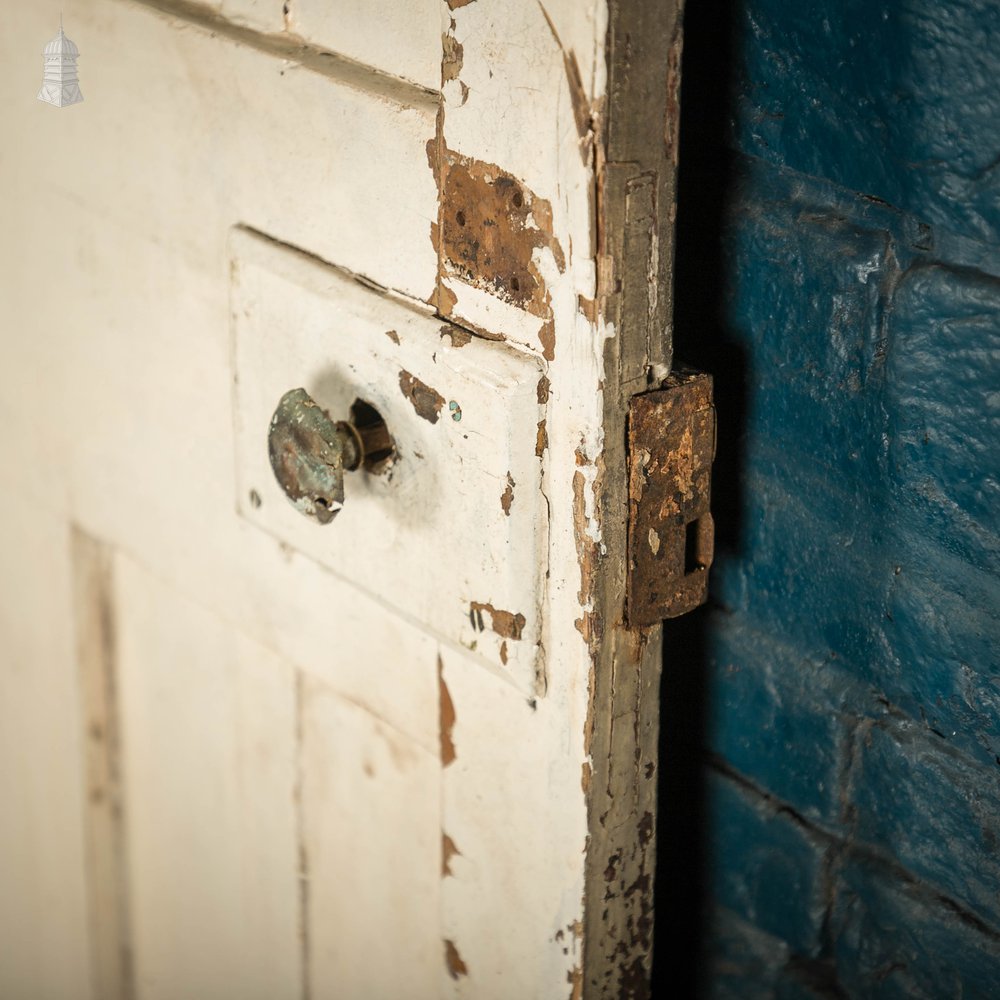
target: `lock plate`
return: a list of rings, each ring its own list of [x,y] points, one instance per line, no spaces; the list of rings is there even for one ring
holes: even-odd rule
[[[703,373],[673,372],[660,389],[633,397],[628,414],[629,508],[627,593],[627,614],[630,627],[649,626],[692,610],[706,601],[709,571],[714,551],[714,527],[710,511],[711,469],[715,451],[716,423],[711,376]]]

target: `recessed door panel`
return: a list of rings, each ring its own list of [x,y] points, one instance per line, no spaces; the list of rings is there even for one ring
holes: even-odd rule
[[[536,444],[542,412],[537,398],[542,364],[535,357],[471,335],[307,255],[242,229],[232,237],[238,508],[246,518],[366,592],[377,594],[389,612],[400,614],[473,653],[485,664],[529,693],[535,691],[540,619],[538,597],[544,564],[547,518]],[[274,409],[285,392],[301,386],[335,420],[349,420],[360,404],[381,416],[393,443],[393,455],[376,471],[345,472],[345,505],[328,525],[303,516],[283,492],[269,462],[268,435]]]

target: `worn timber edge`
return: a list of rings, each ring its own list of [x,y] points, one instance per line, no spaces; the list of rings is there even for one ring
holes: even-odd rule
[[[601,530],[606,551],[590,553],[599,570],[591,574],[594,615],[587,628],[593,659],[587,741],[590,757],[583,992],[585,998],[642,998],[650,996],[653,934],[653,906],[662,626],[628,629],[625,617],[627,487],[626,420],[630,397],[659,385],[669,372],[672,360],[671,320],[682,0],[654,4],[639,0],[609,0],[608,97],[596,152],[599,310],[617,334],[606,342],[604,399],[605,449],[595,494],[601,497]]]

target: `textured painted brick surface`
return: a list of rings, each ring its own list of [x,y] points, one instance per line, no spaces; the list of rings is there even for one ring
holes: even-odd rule
[[[803,655],[849,664],[857,679],[990,761],[1000,720],[997,674],[1000,538],[996,530],[1000,431],[1000,281],[977,271],[935,264],[914,244],[927,235],[919,226],[886,212],[876,219],[862,202],[851,225],[843,220],[852,205],[807,178],[791,183],[756,166],[746,176],[732,215],[730,322],[749,348],[751,402],[746,435],[744,558],[719,561],[713,588],[718,601],[748,612],[752,625],[797,643]]]
[[[767,934],[723,907],[719,907],[712,913],[711,924],[714,945],[707,993],[711,1000],[820,1000],[828,995],[829,970],[819,965],[798,960],[783,941]]]
[[[710,666],[714,696],[711,703],[710,744],[712,751],[741,773],[795,807],[804,817],[829,827],[838,825],[842,810],[840,776],[855,720],[852,714],[863,701],[865,691],[852,676],[832,660],[813,661],[796,648],[786,646],[769,637],[719,619],[711,639]]]
[[[881,866],[850,865],[843,874],[832,920],[839,978],[844,995],[889,1000],[937,1000],[960,997],[964,1000],[994,1000],[1000,993],[1000,939],[958,915],[925,891],[919,884],[908,884],[882,870]]]
[[[716,557],[707,639],[713,916],[709,992],[712,996],[1000,997],[1000,348],[1000,6],[987,0],[846,2],[738,1],[730,140],[738,156],[725,217],[723,335],[741,361],[745,403],[739,443],[739,521]]]
[[[886,655],[870,662],[868,672],[897,705],[976,759],[984,769],[995,769],[1000,748],[1000,679],[997,674],[998,637],[997,609],[1000,604],[995,577],[945,551],[936,551],[918,536],[896,551],[902,567],[888,598],[885,613],[892,618],[885,629]]]
[[[744,151],[809,175],[828,178],[852,190],[875,196],[933,222],[995,243],[1000,233],[997,203],[1000,196],[1000,133],[996,129],[996,74],[1000,35],[1000,8],[991,0],[950,0],[946,4],[920,0],[847,0],[837,3],[813,0],[790,4],[785,0],[754,0],[738,5],[742,15],[739,43],[741,52],[736,141]]]
[[[997,512],[1000,507],[1000,469],[996,462],[1000,422],[1000,278],[940,263],[923,263],[910,269],[894,292],[892,316],[888,326],[892,347],[888,366],[886,400],[893,432],[890,453],[890,472],[896,498],[935,529],[933,540],[980,567],[1000,571],[1000,537],[996,534]]]
[[[712,955],[709,996],[714,1000],[767,1000],[774,995],[775,987],[789,958],[790,952],[785,942],[768,934],[720,905],[713,911],[710,925],[711,929]]]
[[[714,883],[715,900],[767,933],[783,940],[796,952],[807,953],[814,949],[823,912],[819,881],[824,845],[779,810],[723,776],[713,775],[709,788],[712,837],[715,858]]]
[[[851,778],[850,799],[854,816],[853,837],[893,856],[912,874],[991,925],[1000,923],[1000,768],[981,768],[917,722],[893,719],[866,729],[858,743],[857,764]]]

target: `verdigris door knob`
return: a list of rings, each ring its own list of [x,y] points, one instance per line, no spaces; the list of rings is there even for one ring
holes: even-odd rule
[[[271,420],[268,440],[270,463],[279,484],[289,499],[301,513],[323,524],[330,522],[344,505],[344,472],[357,470],[369,456],[383,456],[393,447],[382,419],[357,421],[358,403],[354,408],[355,422],[332,420],[327,412],[301,387],[284,393]],[[376,412],[363,403],[363,415]]]

